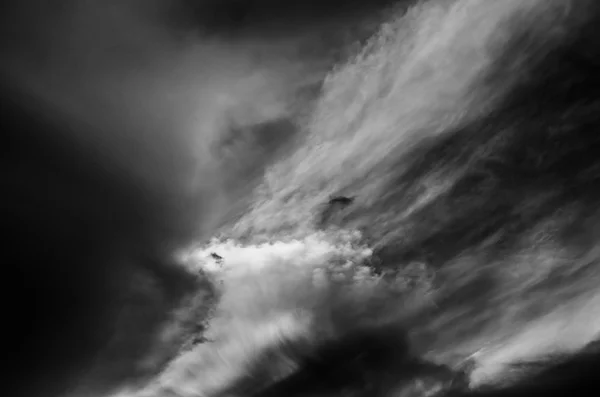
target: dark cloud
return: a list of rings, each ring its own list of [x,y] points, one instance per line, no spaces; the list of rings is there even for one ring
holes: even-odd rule
[[[107,391],[125,383],[142,381],[155,373],[178,348],[178,338],[162,340],[159,333],[173,311],[187,295],[204,289],[208,300],[212,288],[174,265],[172,251],[194,238],[203,237],[224,209],[230,212],[237,194],[247,192],[266,165],[297,132],[297,125],[288,111],[278,110],[272,115],[239,116],[232,122],[216,104],[215,96],[224,92],[239,102],[257,99],[253,90],[284,92],[266,75],[267,88],[253,88],[241,98],[229,83],[257,70],[251,58],[266,39],[254,40],[250,47],[229,48],[227,39],[204,42],[202,32],[224,37],[230,31],[266,32],[269,25],[293,35],[306,31],[318,21],[333,19],[350,11],[375,7],[371,4],[339,1],[328,4],[313,2],[172,2],[158,1],[92,2],[28,0],[2,3],[0,38],[2,161],[3,292],[6,353],[4,359],[9,365],[3,396],[56,396],[77,385],[82,390]],[[292,77],[279,73],[277,81],[290,81]],[[284,28],[289,21],[302,22],[296,27]],[[202,142],[197,153],[191,143]],[[200,119],[200,124],[190,124],[193,116]]]

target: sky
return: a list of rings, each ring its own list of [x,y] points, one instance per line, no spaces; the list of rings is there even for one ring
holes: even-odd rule
[[[433,1],[405,10],[410,3],[385,1],[198,1],[184,0],[64,1],[22,0],[2,4],[0,36],[0,96],[5,143],[1,168],[7,187],[2,206],[7,238],[5,256],[6,343],[15,349],[5,360],[13,363],[6,389],[9,396],[98,396],[121,392],[128,396],[151,379],[148,396],[174,390],[180,397],[218,390],[238,375],[254,351],[286,337],[312,340],[320,331],[333,338],[373,320],[413,329],[419,355],[441,359],[478,354],[489,364],[478,373],[484,378],[508,361],[555,347],[574,350],[596,335],[597,324],[582,321],[597,308],[595,192],[587,188],[597,173],[585,122],[595,113],[592,88],[581,85],[580,102],[557,80],[580,84],[580,71],[563,66],[563,43],[585,46],[567,33],[588,21],[585,7],[567,11],[558,1]],[[408,294],[394,282],[384,282],[363,265],[377,259],[436,277]],[[220,340],[178,356],[181,346],[218,299],[211,335]],[[354,196],[353,204],[328,220],[328,230],[314,226],[316,217],[335,195]],[[223,267],[210,258],[213,252],[226,258]],[[329,276],[351,286],[338,289]],[[554,143],[545,139],[545,131],[554,131]]]

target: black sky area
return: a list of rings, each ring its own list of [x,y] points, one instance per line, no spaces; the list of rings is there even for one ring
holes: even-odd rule
[[[70,128],[66,124],[43,117],[15,101],[17,95],[4,90],[1,99],[2,111],[1,126],[5,141],[2,158],[4,189],[2,201],[3,221],[3,251],[5,319],[7,323],[5,341],[9,350],[7,361],[11,362],[9,388],[19,395],[34,395],[43,389],[46,396],[65,387],[65,380],[70,380],[89,365],[95,356],[119,330],[114,327],[119,311],[134,308],[147,312],[120,344],[122,357],[114,357],[113,366],[124,365],[122,370],[101,375],[107,383],[119,381],[136,371],[122,362],[134,362],[150,348],[153,329],[166,319],[166,313],[184,294],[193,290],[194,279],[171,265],[167,253],[159,249],[163,240],[170,237],[165,227],[166,220],[154,215],[164,210],[158,202],[152,202],[134,181],[129,181],[115,169],[73,143],[56,138],[62,128]],[[157,285],[141,292],[131,283],[150,278]]]
[[[117,143],[124,131],[74,121],[51,109],[27,89],[28,78],[14,79],[13,67],[24,59],[35,64],[34,70],[44,71],[49,65],[60,70],[61,57],[79,56],[61,47],[61,52],[53,54],[53,45],[64,36],[54,34],[56,29],[68,26],[69,13],[89,4],[101,4],[105,7],[126,6],[145,23],[156,26],[167,34],[179,30],[194,29],[215,35],[265,33],[290,29],[309,29],[312,24],[388,5],[392,1],[210,1],[154,1],[100,2],[20,0],[2,3],[0,14],[0,127],[3,132],[2,158],[2,206],[3,322],[5,350],[3,360],[9,368],[1,394],[8,397],[59,396],[84,377],[93,390],[107,391],[124,384],[144,380],[159,368],[140,370],[135,365],[151,349],[155,332],[182,297],[198,288],[195,279],[172,265],[168,248],[184,240],[189,229],[177,226],[177,221],[197,212],[186,208],[188,198],[152,189],[164,181],[168,186],[171,175],[163,175],[151,184],[139,182],[126,167],[137,168],[136,158],[113,158],[124,155],[103,156],[86,137],[96,134],[113,134]],[[137,317],[129,322],[118,322],[122,310],[133,310]],[[139,287],[139,279],[148,281],[148,288]],[[80,80],[74,79],[67,84],[76,87]]]
[[[216,33],[251,34],[264,35],[283,32],[290,29],[299,29],[340,18],[364,15],[397,3],[409,3],[409,1],[377,0],[370,1],[362,0],[337,0],[321,1],[317,0],[297,1],[267,0],[215,0],[195,1],[185,2],[186,7],[191,5],[193,10],[188,16],[188,21],[192,21],[207,32]]]

